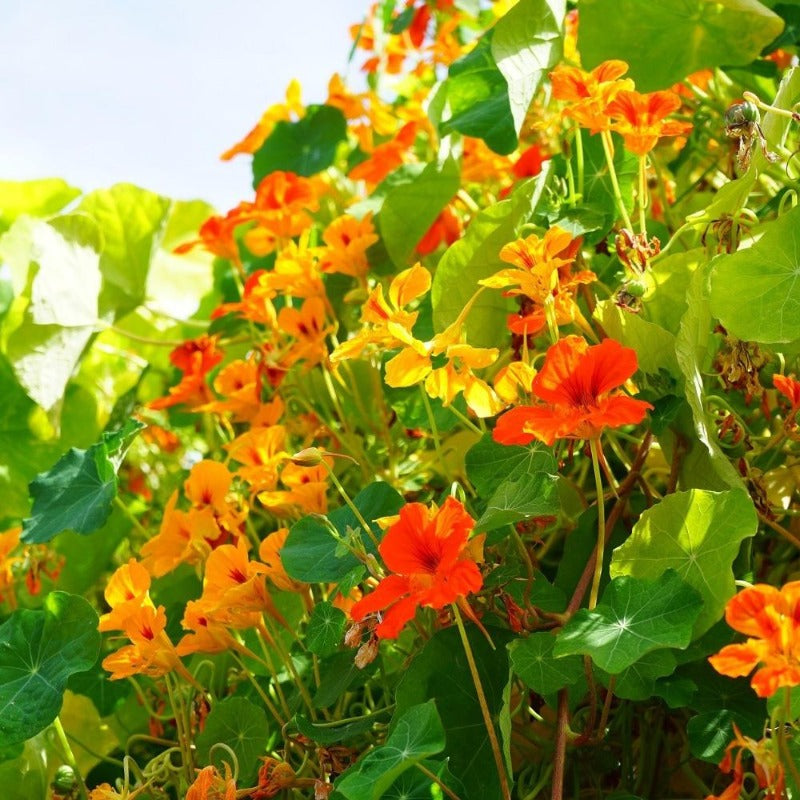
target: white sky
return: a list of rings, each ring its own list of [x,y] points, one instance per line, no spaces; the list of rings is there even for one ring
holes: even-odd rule
[[[349,25],[362,20],[370,0],[0,0],[0,179],[62,177],[86,191],[125,180],[179,199],[202,198],[224,210],[249,196],[251,180],[247,155],[222,163],[217,156],[247,132],[269,104],[282,100],[287,85],[294,76],[302,82],[305,102],[324,102],[331,73],[349,74],[356,87],[364,86],[358,69],[363,53],[348,67]]]

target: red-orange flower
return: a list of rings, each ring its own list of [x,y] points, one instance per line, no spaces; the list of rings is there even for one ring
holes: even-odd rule
[[[205,382],[205,375],[222,360],[223,354],[216,348],[217,340],[216,336],[208,336],[204,334],[196,339],[185,342],[170,353],[170,362],[185,374],[177,385],[170,388],[168,396],[149,402],[148,407],[152,409],[161,409],[180,404],[184,404],[193,407],[212,400],[211,393]]]
[[[629,397],[618,390],[633,374],[638,366],[635,351],[609,338],[592,348],[579,336],[567,336],[548,349],[543,366],[532,382],[532,394],[542,402],[534,406],[522,406],[512,409],[501,416],[494,431],[495,440],[504,444],[527,444],[536,439],[551,446],[559,438],[592,439],[599,437],[603,429],[641,422],[647,410],[653,408],[649,403]]]
[[[743,677],[756,669],[750,684],[760,697],[769,697],[781,687],[800,686],[800,580],[785,584],[781,589],[760,583],[745,589],[728,602],[725,615],[727,623],[735,630],[750,636],[744,643],[728,645],[708,660],[719,673],[732,677]]]
[[[793,416],[800,408],[800,382],[791,377],[784,376],[784,375],[777,374],[773,376],[773,386],[791,403],[791,409]]]
[[[678,95],[670,91],[659,91],[646,94],[641,94],[635,91],[621,91],[607,107],[606,112],[614,120],[611,125],[611,129],[622,134],[626,149],[640,156],[645,155],[655,147],[660,137],[683,135],[693,128],[691,123],[672,120],[667,122],[666,117],[678,109],[683,103]]]
[[[416,246],[416,253],[421,256],[427,255],[435,251],[443,241],[448,246],[460,238],[462,231],[461,221],[451,206],[447,205],[442,211]]]
[[[429,508],[420,503],[409,503],[400,510],[399,519],[387,531],[379,547],[380,554],[392,574],[382,579],[376,589],[353,606],[351,616],[356,622],[361,621],[369,614],[387,609],[375,631],[378,637],[386,639],[396,638],[406,623],[411,620],[419,606],[440,609],[481,588],[482,576],[468,548],[468,538],[475,522],[458,500],[448,497],[441,509],[433,505]]]

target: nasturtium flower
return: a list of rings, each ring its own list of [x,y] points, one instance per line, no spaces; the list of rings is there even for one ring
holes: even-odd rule
[[[708,658],[711,664],[719,673],[732,677],[744,676],[755,670],[751,683],[758,697],[769,697],[782,687],[800,686],[800,580],[785,584],[781,589],[763,584],[748,587],[731,598],[726,607],[725,618],[731,628],[750,637],[744,643],[725,646],[715,655]]]
[[[441,212],[415,248],[418,255],[423,256],[434,252],[443,241],[448,246],[460,238],[462,231],[461,220],[449,204]]]
[[[494,439],[503,444],[527,444],[536,439],[550,446],[558,439],[597,439],[605,428],[640,423],[652,405],[628,396],[619,389],[633,374],[638,367],[635,351],[611,339],[590,347],[582,337],[567,336],[548,349],[541,369],[532,380],[531,392],[540,402],[536,405],[515,407],[500,417],[494,431]]]
[[[217,337],[204,334],[196,339],[185,342],[171,351],[170,360],[173,365],[183,372],[183,377],[177,385],[170,388],[167,396],[155,400],[147,404],[149,408],[158,410],[181,404],[195,407],[211,400],[211,392],[205,381],[206,374],[223,359],[223,353],[217,349]]]
[[[399,518],[386,532],[379,546],[379,552],[391,574],[381,580],[376,589],[353,605],[351,618],[357,622],[363,621],[369,613],[384,612],[375,632],[380,639],[395,639],[420,606],[441,609],[481,589],[482,577],[468,540],[475,522],[459,501],[449,496],[440,508],[419,503],[409,503],[399,510]]]
[[[775,374],[773,377],[773,384],[776,390],[784,396],[789,402],[791,406],[791,413],[793,417],[800,409],[800,382],[791,377]]]
[[[559,66],[550,74],[554,98],[568,103],[563,112],[564,116],[572,118],[582,127],[588,128],[592,134],[610,129],[611,120],[606,110],[608,105],[621,91],[634,89],[633,80],[621,78],[628,70],[628,64],[620,60],[610,60],[602,63],[590,71],[585,71],[577,67]]]
[[[745,771],[743,765],[743,755],[748,750],[752,756],[754,763],[753,771],[760,789],[766,790],[763,800],[782,800],[785,796],[785,772],[780,758],[777,739],[772,737],[764,737],[760,741],[743,735],[735,723],[733,723],[735,738],[727,747],[719,769],[724,773],[733,773],[733,781],[720,795],[710,796],[705,800],[739,800],[745,783]],[[732,750],[739,749],[734,762]]]
[[[606,112],[612,119],[611,130],[620,133],[623,137],[626,149],[635,154],[643,156],[650,152],[656,145],[660,137],[684,135],[692,129],[692,123],[665,119],[682,105],[681,99],[676,93],[669,91],[658,91],[645,94],[627,90],[619,92],[607,107]]]
[[[364,280],[369,268],[366,252],[379,238],[372,223],[372,216],[369,212],[360,220],[347,214],[341,216],[331,222],[325,230],[322,237],[325,247],[319,248],[320,256],[319,267],[322,272],[331,273],[340,273]]]
[[[402,127],[392,139],[376,146],[366,159],[351,169],[348,175],[352,180],[363,180],[369,185],[373,186],[379,183],[392,171],[403,164],[408,158],[410,149],[414,143],[417,133],[417,123],[409,122]]]
[[[188,788],[185,800],[237,800],[237,788],[236,783],[232,776],[230,767],[226,762],[224,778],[219,772],[215,766],[204,767],[198,774],[196,779]]]

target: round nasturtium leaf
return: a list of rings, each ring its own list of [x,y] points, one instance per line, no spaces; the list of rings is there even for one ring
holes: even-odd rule
[[[100,647],[100,634],[97,629],[98,615],[87,601],[78,596],[56,591],[46,596],[41,610],[16,610],[0,628],[0,748],[24,741],[40,732],[54,720],[60,711],[68,678],[73,674],[89,669],[95,663]]]

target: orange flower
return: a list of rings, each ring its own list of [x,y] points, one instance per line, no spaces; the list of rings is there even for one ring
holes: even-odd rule
[[[366,160],[355,166],[347,175],[353,180],[363,180],[369,185],[373,186],[379,183],[392,171],[404,163],[408,152],[414,142],[417,132],[417,125],[412,121],[403,126],[397,134],[389,141],[377,146]]]
[[[416,250],[417,254],[421,256],[427,255],[435,251],[443,241],[447,247],[460,238],[462,231],[461,221],[449,204],[442,211],[417,245]]]
[[[777,749],[777,741],[773,738],[764,738],[758,741],[743,735],[734,722],[735,738],[728,746],[719,767],[723,773],[733,772],[733,781],[719,796],[709,796],[705,800],[739,800],[744,785],[745,773],[742,763],[744,751],[750,751],[754,760],[754,771],[760,789],[765,789],[764,800],[782,800],[785,796],[785,773]],[[739,748],[734,762],[732,755],[732,750]]]
[[[225,777],[220,775],[216,767],[208,766],[200,770],[196,779],[188,789],[185,800],[236,800],[237,794],[236,783],[233,779],[229,765],[225,763]]]
[[[197,406],[212,399],[210,391],[205,382],[205,375],[223,359],[223,353],[216,349],[217,337],[204,335],[194,340],[190,340],[175,348],[170,354],[171,363],[185,374],[179,384],[170,388],[168,396],[148,403],[149,408],[157,410],[180,404],[185,404],[191,407]]]
[[[215,215],[210,217],[203,223],[198,232],[199,238],[184,243],[174,249],[175,254],[181,255],[189,252],[198,246],[204,247],[207,251],[220,258],[229,260],[238,264],[240,260],[238,244],[234,236],[235,229],[244,222],[248,221],[248,217],[242,211],[243,206],[239,206],[228,212],[225,216]]]
[[[280,466],[289,456],[285,449],[286,445],[286,431],[283,425],[273,425],[252,428],[240,435],[226,446],[232,459],[243,465],[234,473],[247,483],[253,492],[274,490],[277,486]]]
[[[150,575],[143,565],[132,558],[127,564],[120,566],[110,578],[104,591],[104,598],[112,610],[100,617],[98,627],[99,631],[119,630],[123,629],[126,621],[132,610],[138,609],[144,603],[149,601],[149,590],[151,583]]]
[[[328,97],[325,104],[340,109],[347,120],[357,119],[361,117],[365,114],[364,102],[364,96],[350,93],[347,89],[340,75],[336,73],[329,79],[328,90]]]
[[[560,66],[550,74],[554,99],[569,102],[563,114],[576,120],[580,126],[589,128],[591,133],[610,129],[610,120],[606,107],[622,90],[632,90],[634,86],[633,80],[627,79],[619,80],[628,70],[628,64],[620,60],[611,60],[602,63],[589,72],[576,67]]]
[[[800,408],[800,382],[791,377],[775,374],[773,377],[773,386],[791,403],[791,413],[793,417]]]
[[[12,557],[12,552],[19,546],[22,527],[15,527],[0,534],[0,602],[7,600],[13,608],[16,604],[16,597],[14,592],[15,576],[17,568],[22,565],[23,559],[19,556]]]
[[[320,297],[310,297],[305,300],[300,308],[288,307],[282,308],[278,315],[278,328],[296,340],[284,355],[281,364],[286,368],[301,360],[305,360],[307,369],[324,360],[328,354],[325,338],[334,330],[332,325],[326,323],[326,304]]]
[[[234,421],[248,421],[260,410],[261,380],[258,361],[251,357],[246,360],[236,359],[219,371],[212,384],[216,392],[223,396],[225,400],[217,400],[197,408],[198,411],[211,411],[217,413],[227,412],[231,414]]]
[[[116,680],[132,676],[136,674],[158,677],[182,666],[175,650],[165,631],[167,622],[164,607],[154,608],[148,597],[146,604],[132,610],[122,622],[124,635],[132,642],[105,658],[102,663],[103,668],[111,673],[110,678]]]
[[[548,349],[543,366],[531,383],[532,394],[542,403],[534,406],[519,406],[503,414],[498,421],[494,431],[494,439],[503,444],[527,444],[536,439],[550,446],[559,438],[590,439],[598,438],[604,428],[640,423],[651,405],[615,390],[631,377],[638,367],[635,351],[609,339],[591,348],[581,337],[567,336]]]
[[[610,128],[622,135],[627,150],[643,157],[655,147],[660,137],[682,135],[691,130],[692,124],[688,122],[672,121],[664,121],[667,116],[680,108],[682,101],[678,95],[670,91],[660,91],[644,94],[633,91],[621,91],[607,107],[607,114],[614,119]]]
[[[379,546],[379,550],[387,567],[393,574],[382,579],[375,590],[356,603],[351,610],[353,621],[360,622],[369,614],[386,610],[375,632],[379,638],[395,639],[406,623],[412,619],[419,606],[441,609],[480,589],[482,585],[482,576],[468,548],[468,539],[475,521],[457,500],[449,496],[441,508],[417,503],[406,504],[400,511],[398,521],[389,528]]]
[[[800,581],[793,581],[778,589],[769,585],[759,584],[747,588],[730,599],[727,605],[725,615],[727,623],[735,630],[750,636],[744,643],[727,646],[708,660],[719,673],[733,677],[745,676],[755,669],[751,684],[759,697],[770,697],[780,688],[800,685]]]
[[[303,118],[305,111],[301,97],[302,90],[299,82],[294,78],[288,85],[285,95],[285,103],[274,104],[266,110],[257,124],[244,138],[223,153],[220,158],[226,161],[231,159],[238,154],[252,154],[256,152],[272,132],[277,122]]]
[[[267,577],[277,589],[284,591],[297,591],[304,585],[292,579],[285,571],[280,556],[281,549],[284,545],[289,534],[289,528],[280,528],[266,537],[259,546],[259,558],[268,568]]]
[[[274,171],[263,178],[256,190],[256,196],[249,217],[256,221],[256,226],[247,231],[244,237],[244,243],[255,256],[267,255],[293,237],[298,236],[311,226],[313,220],[309,214],[318,208],[317,189],[314,181],[290,172]]]
[[[323,234],[323,240],[326,246],[321,251],[319,268],[324,272],[331,273],[339,273],[363,279],[370,268],[365,251],[379,240],[372,223],[372,214],[368,213],[360,220],[346,214],[332,221]]]
[[[227,537],[225,532],[221,529],[211,508],[193,508],[186,512],[176,509],[178,495],[177,491],[172,494],[166,505],[159,533],[144,544],[141,549],[143,567],[154,577],[161,577],[174,569],[181,564],[195,564],[202,563],[214,547],[224,541]]]
[[[188,631],[176,646],[176,651],[179,656],[184,656],[197,652],[212,654],[238,648],[240,646],[224,625],[209,618],[208,609],[208,604],[201,600],[195,600],[187,603],[181,626]]]

